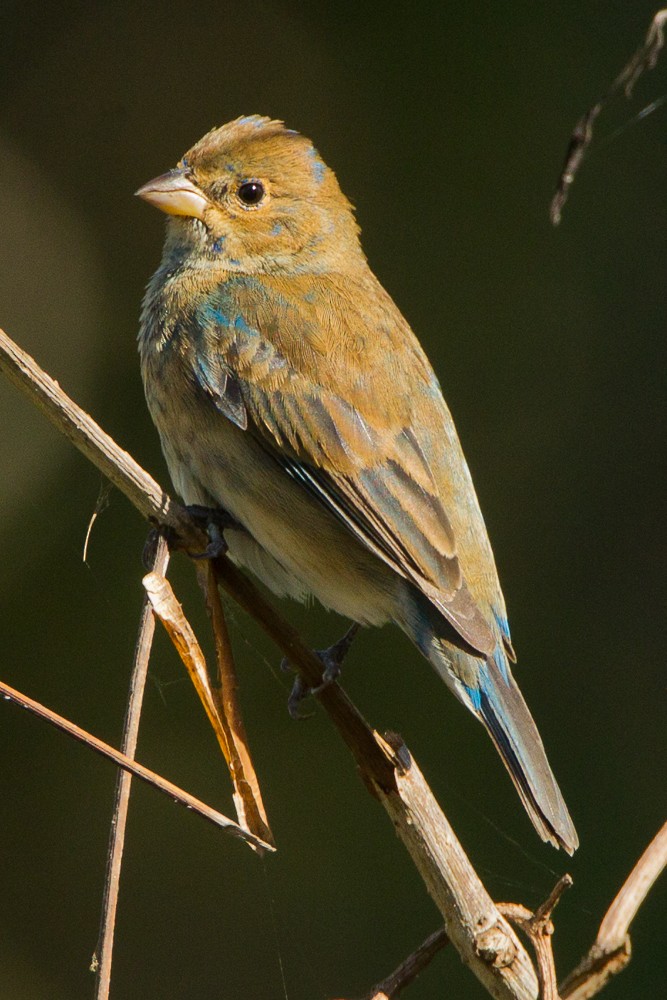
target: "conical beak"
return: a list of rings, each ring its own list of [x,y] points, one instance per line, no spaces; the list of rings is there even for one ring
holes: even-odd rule
[[[189,178],[184,170],[174,169],[148,182],[138,189],[135,194],[153,206],[170,215],[185,216],[203,220],[204,213],[209,204],[208,200],[201,191]]]

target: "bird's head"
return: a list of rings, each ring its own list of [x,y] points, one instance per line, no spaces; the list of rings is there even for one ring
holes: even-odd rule
[[[190,255],[217,262],[223,267],[246,273],[348,271],[364,260],[350,203],[342,193],[333,171],[326,166],[309,140],[278,122],[261,116],[242,117],[208,133],[187,152],[175,169],[143,185],[136,194],[169,215],[167,250],[170,254]]]

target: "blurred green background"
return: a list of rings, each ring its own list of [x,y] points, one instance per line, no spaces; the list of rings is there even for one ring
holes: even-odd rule
[[[589,947],[606,906],[665,815],[665,318],[667,314],[667,137],[665,109],[625,129],[634,114],[665,91],[667,62],[641,81],[632,105],[621,102],[600,121],[598,140],[573,189],[559,231],[548,225],[548,204],[573,123],[612,80],[643,37],[655,7],[649,2],[453,3],[192,3],[67,2],[50,5],[5,2],[0,19],[0,324],[165,485],[165,468],[143,398],[135,342],[141,293],[160,256],[164,220],[131,196],[139,184],[170,167],[205,130],[244,113],[269,114],[312,137],[357,208],[368,259],[421,337],[441,378],[471,465],[498,561],[519,656],[517,674],[580,832],[582,848],[571,861],[538,841],[489,741],[400,634],[389,629],[364,634],[345,665],[344,684],[373,725],[402,732],[495,898],[538,904],[564,869],[576,880],[557,913],[556,959],[563,975]],[[439,924],[438,915],[380,807],[370,800],[322,711],[303,725],[289,721],[278,653],[242,613],[229,608],[247,724],[280,853],[265,861],[144,786],[133,797],[117,932],[113,999],[319,1000],[361,996]],[[15,390],[0,383],[1,677],[117,745],[141,597],[141,551],[147,527],[117,492],[95,525],[85,565],[81,549],[102,480]],[[93,995],[90,956],[96,946],[114,768],[9,704],[0,709],[0,996],[5,1000],[73,1000]],[[153,659],[138,757],[209,802],[231,811],[229,785],[217,746],[176,656],[160,635]],[[603,994],[610,999],[657,997],[666,978],[664,887],[657,887],[633,925],[633,964]],[[486,995],[450,950],[405,995],[422,999]],[[319,611],[285,604],[284,611],[320,647],[339,636],[344,623]],[[201,636],[207,635],[191,567],[178,557],[171,578]]]

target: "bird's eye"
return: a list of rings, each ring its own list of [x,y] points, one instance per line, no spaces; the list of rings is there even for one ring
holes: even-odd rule
[[[265,190],[264,186],[260,181],[254,180],[248,180],[240,184],[237,192],[239,200],[245,205],[251,207],[259,205],[265,197]]]

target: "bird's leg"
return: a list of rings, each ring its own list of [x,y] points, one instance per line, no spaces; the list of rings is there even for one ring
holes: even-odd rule
[[[324,650],[318,650],[317,654],[324,666],[321,684],[316,688],[312,689],[312,693],[316,694],[323,688],[332,683],[339,677],[342,663],[348,653],[353,641],[361,626],[355,621],[340,640]]]
[[[224,539],[224,528],[239,527],[238,522],[226,511],[222,508],[212,508],[200,505],[190,505],[186,508],[191,518],[206,532],[209,539],[209,543],[204,551],[199,553],[189,553],[192,559],[214,559],[226,554],[228,547]]]
[[[189,553],[193,559],[214,559],[225,554],[228,548],[224,539],[223,532],[225,528],[240,527],[237,521],[222,508],[214,508],[201,505],[190,505],[185,508],[192,519],[207,535],[210,542],[202,553]],[[148,567],[152,564],[153,555],[157,539],[161,536],[165,538],[170,549],[183,548],[183,544],[176,530],[168,525],[160,523],[156,518],[149,517],[152,527],[145,542],[142,558],[144,565]]]
[[[323,666],[321,683],[313,688],[309,687],[298,673],[295,679],[288,701],[288,711],[292,718],[302,720],[311,716],[302,714],[299,710],[301,702],[311,694],[318,694],[325,688],[337,680],[340,675],[342,662],[347,654],[354,638],[361,627],[356,621],[350,627],[342,638],[331,646],[323,650],[315,651]],[[288,659],[284,658],[281,663],[281,669],[286,670],[294,669]]]

